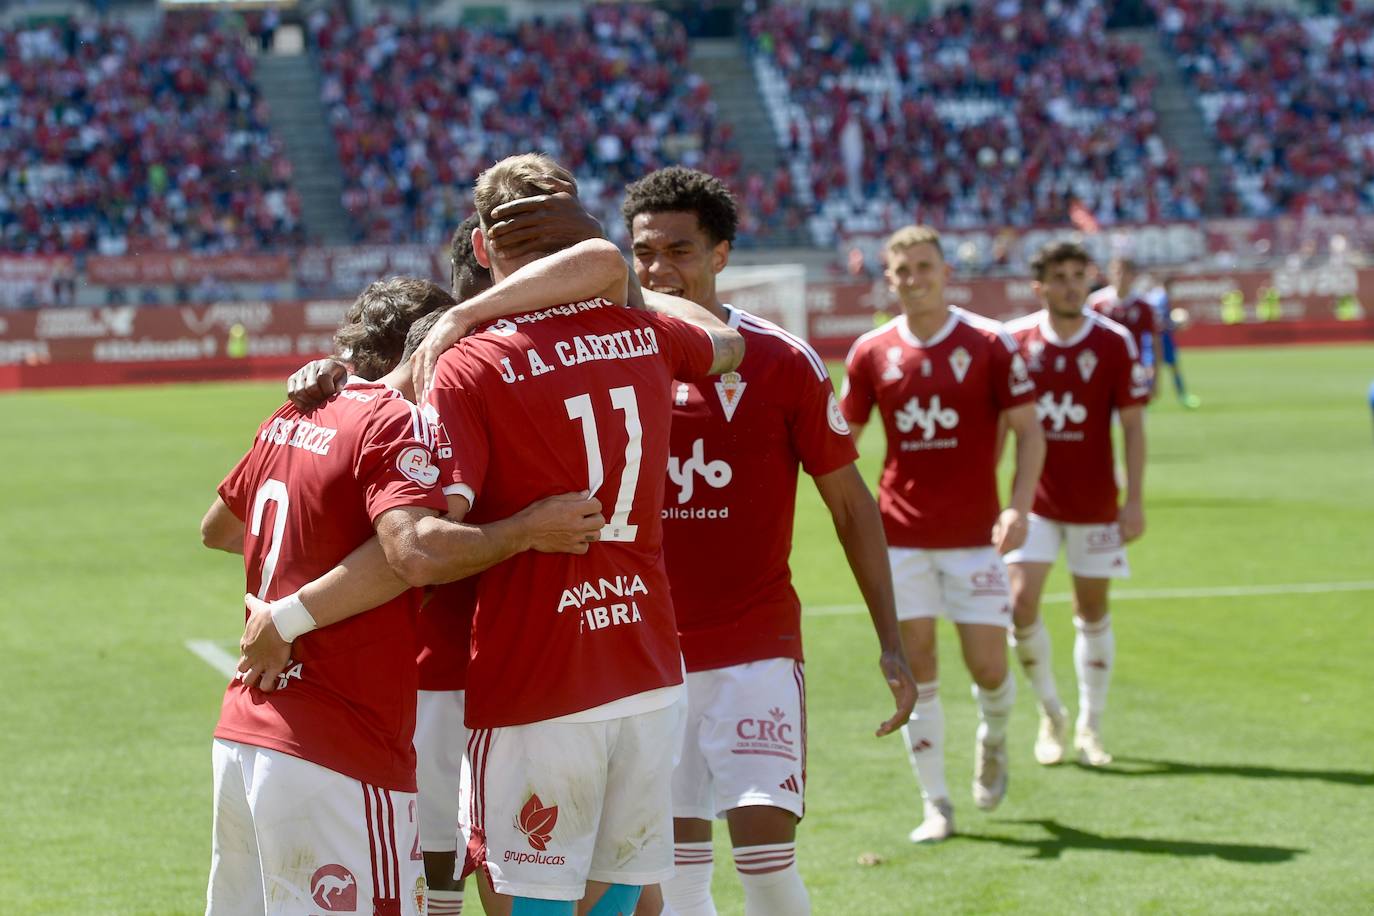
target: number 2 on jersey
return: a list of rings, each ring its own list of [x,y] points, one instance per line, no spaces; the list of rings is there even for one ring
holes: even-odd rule
[[[289,494],[285,483],[269,477],[259,488],[255,496],[251,522],[251,534],[256,537],[260,537],[266,505],[270,501],[278,504],[274,515],[270,546],[262,566],[260,587],[256,597],[265,601],[272,580],[281,550],[289,503]]]
[[[636,395],[632,385],[609,389],[612,408],[623,412],[628,441],[625,449],[623,470],[614,510],[609,521],[601,530],[600,537],[601,541],[632,542],[637,534],[637,526],[628,523],[639,475],[642,453],[642,429]],[[595,415],[590,394],[582,394],[564,400],[569,419],[581,421],[584,446],[586,450],[589,479],[588,487],[591,493],[596,494],[605,482],[605,471]]]

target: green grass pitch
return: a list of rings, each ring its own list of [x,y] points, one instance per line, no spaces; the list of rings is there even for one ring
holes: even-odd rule
[[[1120,592],[1181,588],[1186,595],[1115,603],[1119,661],[1105,733],[1118,762],[1104,771],[1037,767],[1029,754],[1036,719],[1025,681],[1013,724],[1011,793],[999,811],[980,814],[967,795],[975,717],[952,630],[942,629],[949,771],[961,836],[935,848],[913,848],[905,837],[918,818],[917,793],[899,738],[875,739],[871,731],[889,711],[873,640],[846,567],[814,488],[803,481],[794,550],[796,585],[812,613],[806,622],[811,720],[808,813],[799,834],[800,864],[818,914],[1011,913],[1369,913],[1374,901],[1374,592],[1325,585],[1374,581],[1374,447],[1366,392],[1374,370],[1374,347],[1184,352],[1190,382],[1205,404],[1192,414],[1165,400],[1150,411],[1146,538],[1131,552],[1135,576]],[[202,911],[211,819],[209,748],[224,679],[183,646],[188,638],[236,642],[242,577],[236,559],[200,548],[196,525],[218,482],[280,399],[281,385],[197,385],[0,395],[0,592],[4,598],[0,806],[0,913],[187,914]],[[1062,693],[1073,697],[1069,607],[1047,605]],[[719,830],[715,894],[723,914],[743,912],[724,832]],[[1317,583],[1311,592],[1198,597],[1187,590]],[[875,481],[882,434],[873,429],[863,444],[865,476]],[[858,865],[862,853],[877,854],[878,866]],[[1048,591],[1066,591],[1058,571]]]

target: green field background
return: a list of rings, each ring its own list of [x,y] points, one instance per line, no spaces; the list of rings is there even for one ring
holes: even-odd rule
[[[905,836],[919,819],[919,799],[900,741],[871,735],[890,705],[876,666],[876,645],[827,518],[810,482],[802,481],[794,550],[795,580],[805,603],[810,723],[808,813],[799,833],[799,858],[816,914],[1017,913],[1369,913],[1374,911],[1374,436],[1367,393],[1374,371],[1374,347],[1187,351],[1189,381],[1204,407],[1187,413],[1167,397],[1150,410],[1146,537],[1130,554],[1134,573],[1113,610],[1119,654],[1105,734],[1118,762],[1103,770],[1037,767],[1029,754],[1036,718],[1025,681],[1013,724],[1011,788],[1003,807],[984,815],[968,799],[975,713],[950,629],[942,628],[949,775],[961,835],[937,848],[912,847]],[[184,647],[189,638],[236,643],[243,578],[236,558],[202,549],[196,528],[216,485],[281,398],[282,385],[198,385],[0,395],[0,569],[3,726],[0,730],[0,914],[188,914],[202,911],[211,815],[209,746],[224,679]],[[1061,599],[1046,606],[1062,694],[1073,697],[1069,608]],[[1310,593],[1130,599],[1130,592],[1316,584]],[[723,830],[717,844],[716,899],[723,915],[743,912]],[[862,445],[865,477],[876,482],[882,432],[871,428]],[[1068,583],[1057,571],[1048,591],[1061,596]]]

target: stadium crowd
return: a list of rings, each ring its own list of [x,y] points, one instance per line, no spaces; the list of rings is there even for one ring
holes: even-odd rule
[[[1156,3],[1162,34],[1197,92],[1228,169],[1230,187],[1225,206],[1229,214],[1265,217],[1286,214],[1345,214],[1374,211],[1374,11],[1344,2],[1339,16],[1314,17],[1260,5],[1241,6],[1208,0],[1171,0]]]
[[[578,20],[523,22],[512,29],[443,28],[385,17],[358,28],[337,15],[320,13],[309,19],[310,40],[319,53],[323,91],[345,175],[345,209],[353,216],[358,241],[438,243],[468,212],[464,191],[491,161],[533,147],[561,158],[579,178],[581,196],[609,229],[620,232],[615,191],[636,176],[674,162],[705,169],[732,183],[757,217],[743,229],[746,239],[766,233],[780,221],[782,202],[790,197],[789,176],[743,175],[729,126],[719,123],[708,84],[687,69],[688,40],[681,23],[647,6],[594,5]]]
[[[1199,217],[1206,177],[1184,170],[1159,137],[1150,103],[1153,80],[1143,74],[1140,49],[1107,37],[1103,4],[1092,0],[1060,0],[1038,6],[981,0],[920,19],[887,14],[863,4],[829,10],[777,4],[749,19],[749,40],[764,69],[782,75],[785,91],[769,100],[786,112],[781,127],[818,207],[812,231],[823,242],[839,230],[886,231],[915,218],[952,228],[1065,222],[1071,203],[1079,200],[1102,223]]]
[[[205,28],[203,16],[167,16],[157,33],[141,39],[119,24],[70,21],[60,25],[0,30],[0,251],[19,253],[121,253],[184,249],[214,252],[261,249],[300,239],[300,203],[291,186],[291,165],[269,132],[266,108],[253,81],[253,59],[231,30]]]

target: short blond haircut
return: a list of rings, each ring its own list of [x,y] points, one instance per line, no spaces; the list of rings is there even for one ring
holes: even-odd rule
[[[885,256],[921,244],[932,244],[943,259],[943,251],[941,245],[941,238],[939,232],[932,227],[920,225],[909,225],[894,232],[886,241],[883,250]]]
[[[481,225],[484,229],[491,226],[491,212],[503,204],[523,198],[551,192],[554,188],[549,179],[560,179],[576,186],[575,178],[568,170],[546,155],[538,153],[527,153],[505,158],[487,169],[478,178],[473,191],[474,202]]]

